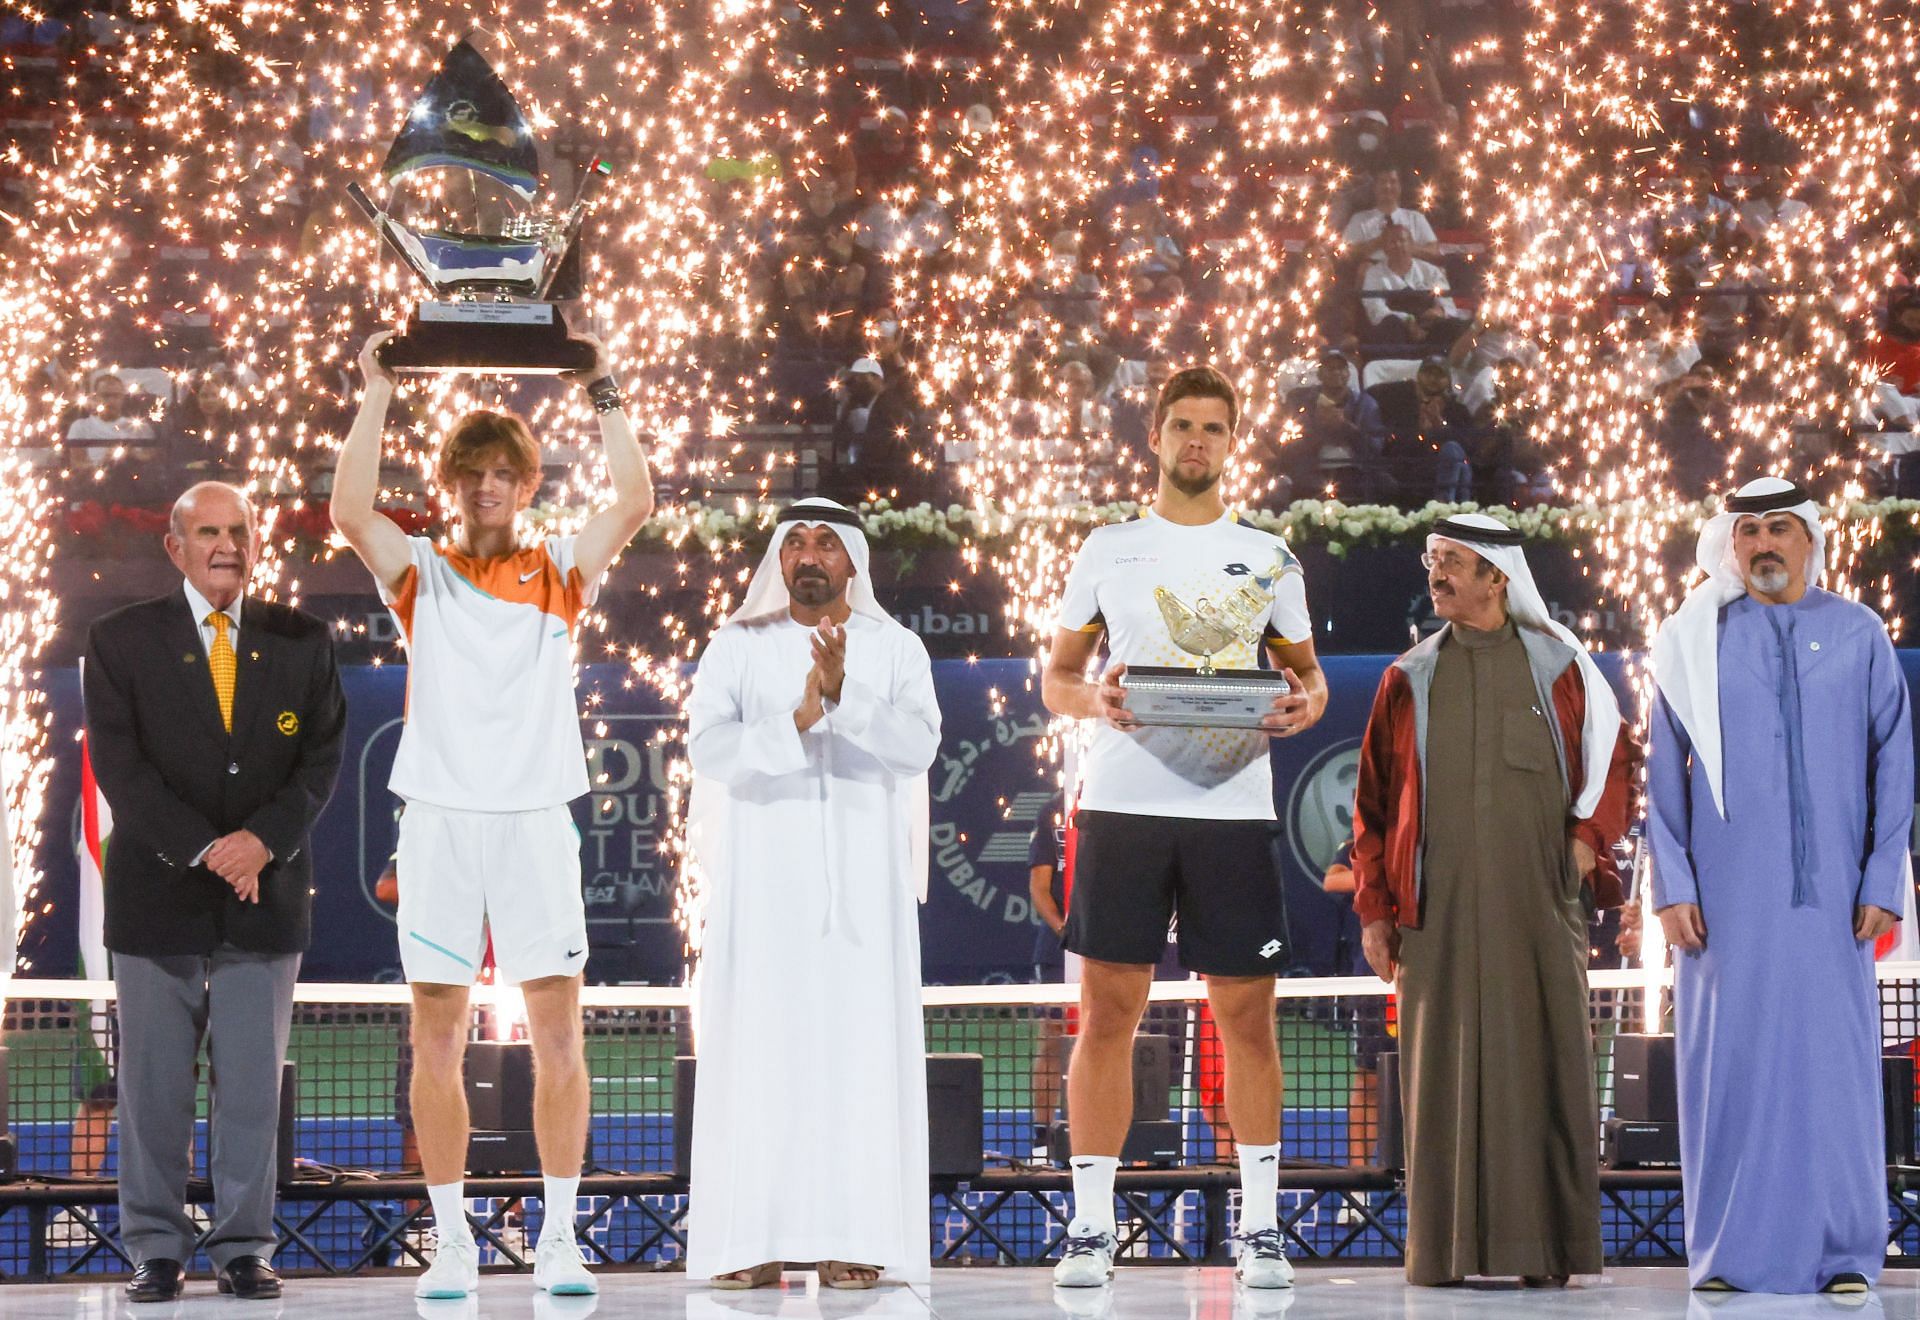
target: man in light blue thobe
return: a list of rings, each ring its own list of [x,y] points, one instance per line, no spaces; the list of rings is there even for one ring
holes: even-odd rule
[[[1907,686],[1882,621],[1867,608],[1814,586],[1825,566],[1818,510],[1797,486],[1766,477],[1743,487],[1702,533],[1697,562],[1708,575],[1655,638],[1648,825],[1656,909],[1676,958],[1675,1007],[1687,1249],[1694,1287],[1781,1293],[1864,1292],[1878,1277],[1888,1238],[1878,1011],[1872,943],[1894,927],[1911,874],[1906,848],[1913,810],[1914,756]]]

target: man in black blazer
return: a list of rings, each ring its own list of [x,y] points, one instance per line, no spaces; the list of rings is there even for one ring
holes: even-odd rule
[[[167,1301],[179,1296],[196,1235],[183,1206],[189,1170],[199,1044],[206,1038],[211,1076],[210,1168],[218,1214],[207,1247],[222,1292],[244,1297],[278,1297],[281,1283],[271,1267],[279,1085],[300,958],[308,942],[312,873],[306,836],[331,791],[340,760],[346,713],[328,627],[308,613],[244,596],[260,543],[253,508],[239,489],[209,481],[186,490],[174,507],[165,549],[185,579],[181,590],[110,613],[91,626],[83,674],[87,736],[93,767],[116,823],[105,866],[105,942],[113,956],[121,1028],[119,1200],[123,1243],[137,1265],[130,1300]]]

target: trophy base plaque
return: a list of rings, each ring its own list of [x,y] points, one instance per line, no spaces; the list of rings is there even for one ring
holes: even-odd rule
[[[1127,693],[1127,707],[1142,726],[1259,729],[1262,718],[1270,712],[1275,699],[1292,691],[1285,677],[1277,672],[1260,670],[1217,670],[1206,674],[1194,668],[1131,666],[1122,680]]]
[[[417,307],[404,333],[388,341],[379,353],[382,364],[392,371],[407,373],[485,373],[547,375],[586,370],[595,362],[593,345],[571,337],[558,308],[549,302],[474,301],[424,302]]]

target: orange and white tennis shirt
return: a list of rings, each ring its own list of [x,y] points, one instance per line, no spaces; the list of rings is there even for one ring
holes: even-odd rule
[[[537,810],[567,803],[590,790],[575,688],[573,637],[579,617],[594,601],[599,583],[585,583],[575,561],[575,537],[552,537],[503,557],[480,560],[422,537],[408,537],[412,562],[397,591],[380,591],[404,636],[409,662],[405,723],[389,783],[403,799],[455,810],[504,813]]]

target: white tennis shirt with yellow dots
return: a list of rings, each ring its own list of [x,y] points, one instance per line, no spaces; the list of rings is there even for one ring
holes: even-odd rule
[[[1272,578],[1274,597],[1263,620],[1263,638],[1238,639],[1212,658],[1217,669],[1255,669],[1265,639],[1302,643],[1313,634],[1299,563],[1281,538],[1247,525],[1230,512],[1214,522],[1196,527],[1172,523],[1149,511],[1133,521],[1096,528],[1087,538],[1072,565],[1056,619],[1062,628],[1106,634],[1111,664],[1197,668],[1201,660],[1173,643],[1154,593],[1163,587],[1191,607],[1206,598],[1217,599],[1255,577]],[[1102,723],[1095,731],[1082,769],[1079,808],[1122,813],[1224,820],[1275,819],[1267,736],[1256,731],[1155,727],[1123,732]]]

